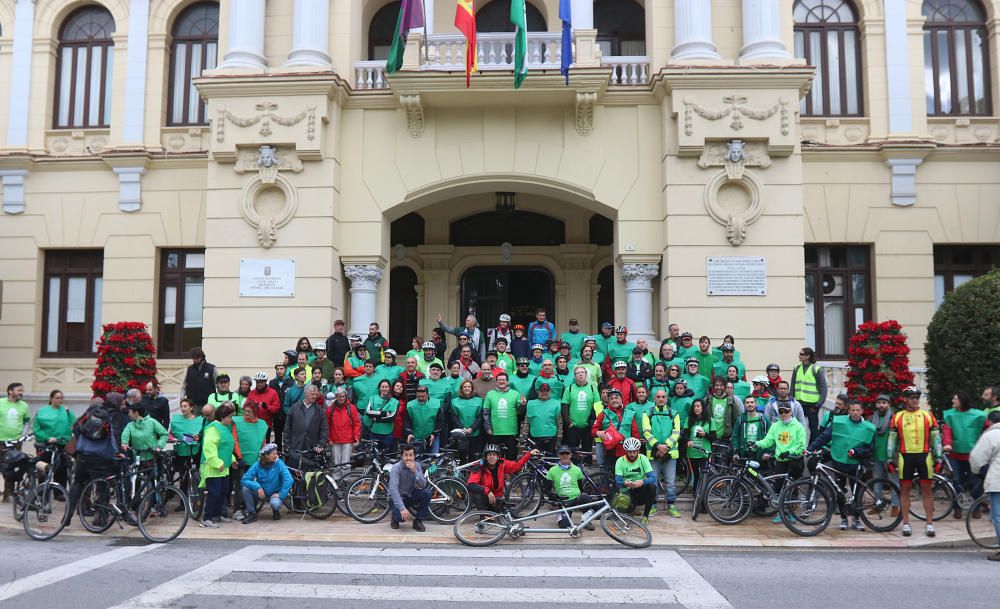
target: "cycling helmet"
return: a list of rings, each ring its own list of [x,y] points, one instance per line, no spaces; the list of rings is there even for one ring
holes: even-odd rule
[[[502,322],[511,322],[511,316],[505,313],[499,316],[499,321]]]
[[[922,393],[915,385],[909,385],[900,393],[905,397],[915,396],[919,397]]]
[[[499,455],[501,453],[501,449],[499,445],[495,444],[488,444],[485,448],[483,453],[485,457],[485,455],[491,452],[495,453]]]
[[[773,370],[776,371],[780,372],[780,367],[779,365],[775,363],[771,363],[766,367],[766,371],[769,372]]]
[[[268,379],[267,374],[262,371],[258,371],[254,376],[254,380],[257,381],[267,381]]]
[[[514,330],[519,330],[524,331],[525,329],[524,325],[522,324],[515,324],[513,327]]]
[[[622,445],[623,449],[627,451],[637,451],[640,449],[641,445],[640,441],[637,438],[631,437],[625,439]]]
[[[313,348],[314,351],[325,351],[327,350],[325,342],[321,341],[317,341],[319,342],[314,343]]]
[[[765,386],[769,382],[766,376],[760,375],[758,375],[752,379],[752,383],[755,384],[765,384]]]
[[[625,326],[619,326],[615,328],[615,332],[616,334],[623,333],[627,333],[627,327]]]
[[[430,341],[427,341],[422,344],[422,350],[426,350],[428,349],[435,350],[436,348],[434,343]]]

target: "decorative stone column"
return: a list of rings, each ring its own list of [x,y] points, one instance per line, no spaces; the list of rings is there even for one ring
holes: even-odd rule
[[[720,58],[713,40],[712,31],[711,2],[706,0],[676,0],[674,5],[675,27],[675,42],[672,52],[672,61],[683,60],[716,60]]]
[[[781,0],[742,0],[743,46],[740,53],[741,59],[754,60],[769,58],[789,59],[791,56],[784,44],[781,37]]]
[[[293,37],[292,48],[288,55],[288,59],[284,66],[314,66],[324,68],[330,68],[329,41],[329,10],[330,0],[295,0],[294,5]]]
[[[228,47],[218,68],[222,69],[236,68],[262,70],[266,69],[266,61],[264,55],[265,0],[230,0],[229,4],[228,27]]]
[[[351,282],[351,286],[349,289],[351,300],[350,321],[349,332],[353,334],[367,335],[369,323],[376,321],[376,293],[377,285],[383,275],[383,271],[380,266],[373,264],[352,264],[344,266],[344,273]]]
[[[652,344],[657,340],[653,329],[652,280],[659,276],[659,265],[650,263],[627,263],[622,265],[621,275],[625,283],[627,323],[630,338],[645,337]]]
[[[28,122],[30,103],[32,51],[35,0],[16,0],[14,20],[11,70],[6,79],[11,83],[8,107],[7,128],[7,146],[11,148],[28,148]]]

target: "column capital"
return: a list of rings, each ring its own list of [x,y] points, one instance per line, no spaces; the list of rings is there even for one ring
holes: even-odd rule
[[[647,285],[655,278],[659,276],[659,264],[653,263],[623,263],[621,273],[623,280],[628,284],[636,283],[640,284],[644,283]]]
[[[372,264],[344,264],[344,274],[352,283],[352,288],[357,287],[373,287],[382,279],[383,273],[383,269],[380,265]]]

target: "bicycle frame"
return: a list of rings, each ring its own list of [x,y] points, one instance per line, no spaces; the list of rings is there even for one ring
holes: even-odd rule
[[[556,510],[552,510],[514,519],[509,511],[505,515],[510,520],[509,531],[515,533],[511,536],[518,536],[529,533],[567,533],[572,535],[582,530],[585,526],[614,508],[603,498],[592,502],[570,506],[566,506]],[[567,528],[529,528],[521,527],[515,528],[515,525],[545,517],[563,514],[572,522],[570,510],[585,510],[597,506],[602,506],[598,509],[594,509],[588,517],[585,512],[579,523]]]

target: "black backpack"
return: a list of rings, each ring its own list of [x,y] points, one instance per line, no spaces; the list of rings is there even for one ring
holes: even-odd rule
[[[108,438],[110,431],[111,412],[103,406],[93,406],[81,417],[82,421],[78,424],[78,429],[82,436],[93,441],[99,441]]]

